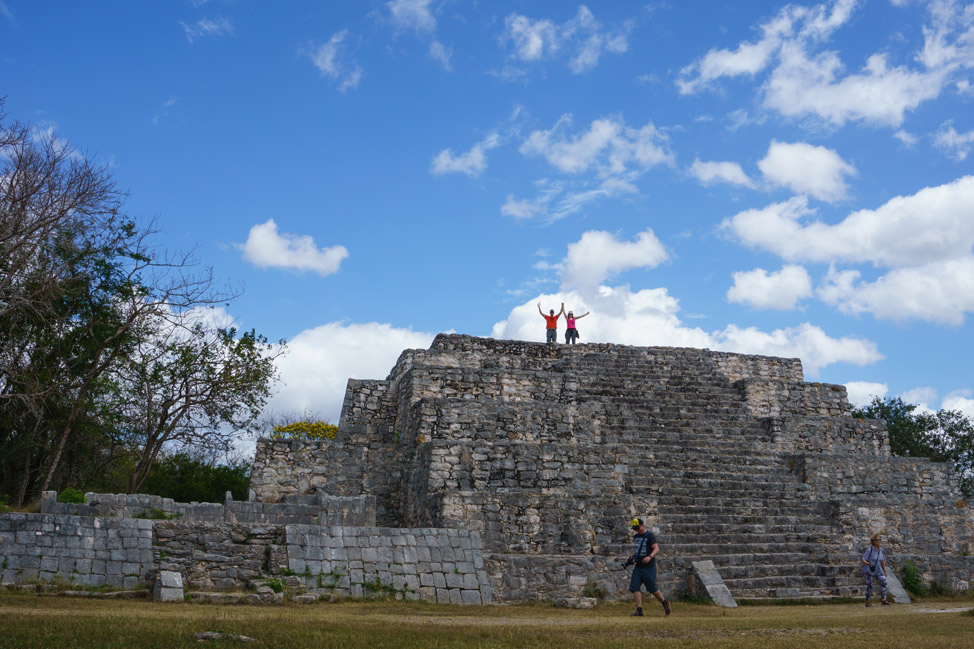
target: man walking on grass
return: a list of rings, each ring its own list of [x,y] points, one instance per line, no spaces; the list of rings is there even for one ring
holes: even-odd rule
[[[630,582],[629,590],[633,593],[637,610],[630,616],[643,616],[641,587],[645,584],[647,592],[651,593],[662,605],[665,615],[671,615],[671,606],[657,587],[656,582],[657,571],[655,558],[659,551],[659,547],[655,535],[645,527],[644,520],[635,517],[632,521],[632,528],[634,532],[634,553],[631,558],[635,563]]]

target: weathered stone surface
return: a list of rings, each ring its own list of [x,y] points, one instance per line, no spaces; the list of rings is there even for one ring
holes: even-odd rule
[[[40,514],[0,514],[0,583],[68,580],[84,585],[133,588],[159,571],[179,571],[190,589],[254,588],[269,577],[282,577],[290,595],[327,597],[388,595],[457,604],[530,599],[573,600],[590,593],[611,599],[627,597],[628,572],[616,568],[631,549],[628,521],[638,514],[658,536],[659,585],[669,597],[687,588],[694,562],[711,562],[734,597],[806,597],[862,594],[864,587],[857,561],[872,533],[881,532],[891,573],[914,560],[925,580],[968,590],[974,573],[974,515],[947,466],[922,460],[891,457],[884,423],[853,419],[843,386],[804,382],[798,360],[711,352],[707,350],[594,344],[565,346],[440,335],[429,350],[405,350],[386,380],[349,381],[337,438],[327,442],[259,440],[248,502],[182,504],[153,496],[90,494],[86,505],[66,505],[48,493]],[[260,601],[269,595],[193,593],[193,600]],[[138,520],[157,509],[173,520]]]
[[[887,582],[888,594],[892,596],[894,602],[898,604],[907,604],[911,603],[911,599],[908,593],[892,570],[887,572]],[[967,591],[967,588],[962,589]]]
[[[179,572],[164,570],[160,570],[153,587],[153,597],[156,601],[163,602],[179,602],[184,601],[184,594],[182,577]]]
[[[692,562],[693,574],[697,587],[702,589],[717,606],[736,608],[737,604],[721,577],[719,572],[711,560]],[[691,592],[695,589],[691,585]]]
[[[893,566],[915,560],[926,580],[967,587],[974,564],[974,513],[960,497],[956,481],[944,465],[891,456],[884,423],[853,419],[844,386],[805,382],[799,360],[713,352],[709,350],[593,344],[567,346],[440,335],[429,350],[405,350],[385,381],[349,381],[337,439],[325,443],[259,441],[251,486],[255,499],[276,501],[318,489],[342,496],[370,495],[376,498],[376,519],[381,525],[454,528],[478,532],[485,551],[484,566],[495,599],[573,598],[591,585],[611,597],[626,597],[627,573],[609,572],[615,558],[629,553],[627,521],[637,515],[645,519],[660,540],[659,583],[666,593],[684,590],[693,561],[712,561],[730,592],[739,597],[860,595],[864,588],[856,559],[872,532],[882,529]],[[447,574],[428,586],[445,602],[462,584]],[[462,563],[451,550],[430,556],[433,562]]]

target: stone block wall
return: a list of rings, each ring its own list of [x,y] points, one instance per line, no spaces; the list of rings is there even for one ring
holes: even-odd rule
[[[469,604],[490,603],[492,596],[479,535],[468,530],[299,525],[260,525],[189,520],[153,520],[37,514],[0,514],[0,583],[63,582],[86,586],[109,585],[130,590],[152,579],[161,570],[179,572],[188,588],[200,590],[239,590],[253,587],[260,580],[280,575],[297,580],[314,593],[337,596],[393,595],[442,603]]]
[[[575,496],[570,498],[558,493],[543,493],[527,490],[495,493],[481,491],[452,491],[442,495],[442,517],[439,524],[449,527],[461,527],[482,533],[486,550],[492,552],[536,555],[566,555],[601,554],[618,545],[622,538],[619,533],[620,521],[624,523],[637,515],[647,518],[648,500],[644,495],[631,494]]]
[[[764,420],[772,440],[771,446],[782,451],[792,453],[844,453],[864,456],[868,459],[878,458],[887,459],[891,457],[888,435],[884,421],[857,419],[849,417],[825,417],[817,415],[797,416],[789,416],[770,417]]]
[[[465,530],[418,528],[405,529],[297,526],[288,526],[286,532],[289,566],[313,592],[321,595],[362,597],[374,592],[399,593],[404,598],[456,604],[489,604],[493,597],[485,566],[479,535]]]
[[[713,561],[734,595],[749,597],[861,594],[854,552],[877,517],[886,521],[896,552],[910,552],[932,571],[954,571],[965,584],[971,558],[963,556],[974,537],[974,522],[958,505],[956,484],[916,464],[916,477],[873,481],[872,466],[892,462],[883,422],[855,420],[843,386],[804,382],[801,361],[691,349],[594,344],[569,346],[439,335],[428,350],[405,350],[385,381],[350,382],[338,435],[326,450],[259,442],[264,458],[255,467],[256,498],[267,501],[317,485],[335,495],[376,494],[377,522],[389,526],[447,526],[481,533],[495,599],[557,598],[602,590],[611,596],[626,596],[613,584],[622,577],[608,574],[614,554],[626,554],[627,520],[637,514],[653,523],[665,552],[660,582],[677,591],[694,560]],[[929,496],[929,489],[947,494],[941,502]],[[942,580],[947,573],[934,572],[923,577]]]
[[[185,521],[281,525],[291,524],[371,526],[375,524],[375,497],[366,495],[352,496],[334,496],[321,492],[309,494],[287,494],[281,502],[244,502],[227,499],[224,504],[208,503],[180,503],[168,498],[143,494],[108,494],[86,493],[86,504],[57,503],[57,492],[46,492],[41,504],[41,512],[67,515],[130,518],[178,518]]]
[[[748,411],[756,417],[780,417],[784,416],[799,417],[813,416],[826,417],[848,417],[852,413],[845,386],[817,383],[784,382],[776,380],[756,379],[744,379],[739,383],[743,389]]]
[[[711,357],[719,372],[730,381],[744,380],[767,381],[782,383],[801,383],[804,379],[803,369],[799,358],[783,358],[720,352],[710,352],[706,350],[701,350]]]
[[[29,583],[36,580],[49,582],[59,580],[84,586],[110,585],[118,588],[133,589],[149,574],[154,565],[151,521],[113,518],[95,518],[47,514],[29,514],[9,513],[0,515],[0,576],[5,583]]]
[[[205,590],[225,590],[246,588],[253,579],[280,574],[281,568],[287,567],[287,549],[284,544],[285,530],[284,525],[252,525],[217,522],[171,520],[157,521],[153,527],[153,545],[158,563],[162,569],[178,571],[189,588]]]

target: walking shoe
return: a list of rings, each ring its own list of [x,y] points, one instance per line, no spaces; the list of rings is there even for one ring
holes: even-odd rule
[[[644,614],[642,609],[640,608],[629,615],[632,616],[643,616]]]
[[[662,603],[663,608],[666,616],[669,616],[671,613],[671,606],[669,600],[664,600]]]
[[[891,605],[891,602],[884,598],[883,600],[882,598],[881,605],[883,606],[887,606]]]

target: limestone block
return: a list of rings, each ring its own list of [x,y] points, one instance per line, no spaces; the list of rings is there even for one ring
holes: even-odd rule
[[[718,606],[733,608],[737,607],[737,604],[720,575],[712,560],[692,562],[693,576],[698,583]],[[691,593],[695,590],[691,585]]]
[[[903,586],[892,570],[891,569],[887,571],[887,586],[888,592],[896,603],[901,604],[907,604],[911,603],[911,599],[908,593]]]
[[[153,588],[153,597],[156,601],[163,602],[169,602],[184,601],[184,595],[182,575],[178,572],[164,570],[159,572]]]

